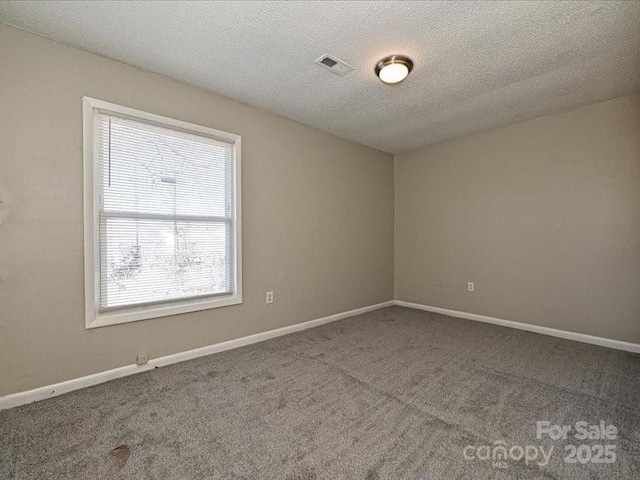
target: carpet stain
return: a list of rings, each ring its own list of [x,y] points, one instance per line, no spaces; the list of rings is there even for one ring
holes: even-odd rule
[[[109,453],[109,456],[118,464],[118,468],[122,468],[128,460],[130,456],[130,446],[126,444],[122,444],[112,449]]]
[[[309,468],[303,467],[301,471],[293,473],[294,474],[286,476],[286,480],[313,480],[317,479],[317,475],[315,470]]]
[[[385,313],[384,315],[383,313],[383,322],[395,322],[395,318],[394,318],[389,315]]]
[[[380,480],[380,476],[378,473],[377,469],[373,468],[372,468],[368,470],[366,476],[365,475],[365,480]]]

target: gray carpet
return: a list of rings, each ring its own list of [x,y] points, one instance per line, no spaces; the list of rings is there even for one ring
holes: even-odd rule
[[[281,338],[136,375],[0,413],[0,479],[363,479],[640,479],[640,357],[619,351],[398,307],[392,307]],[[564,464],[564,445],[571,442],[536,439],[536,423],[541,419],[560,424],[611,422],[619,431],[616,441],[586,441],[590,444],[615,443],[617,459],[613,464]],[[548,466],[509,458],[506,465],[478,459],[464,460],[465,446],[480,447],[501,440],[510,446],[555,446]]]

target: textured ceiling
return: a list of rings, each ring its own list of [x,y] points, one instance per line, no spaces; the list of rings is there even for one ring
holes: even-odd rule
[[[435,142],[517,122],[640,91],[640,2],[256,2],[4,2],[0,2],[0,20],[49,38],[189,83],[384,151],[399,153]],[[382,56],[395,53],[407,54],[415,61],[415,69],[404,83],[386,87],[373,74],[374,65]],[[356,70],[342,78],[312,63],[326,52],[354,66]]]

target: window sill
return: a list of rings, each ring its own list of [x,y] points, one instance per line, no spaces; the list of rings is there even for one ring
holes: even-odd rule
[[[85,328],[90,329],[162,317],[218,308],[239,304],[243,303],[241,293],[228,296],[176,302],[124,309],[102,313],[96,312],[87,312]]]

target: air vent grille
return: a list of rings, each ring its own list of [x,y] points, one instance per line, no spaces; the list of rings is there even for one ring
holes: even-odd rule
[[[315,63],[337,75],[343,76],[354,70],[354,67],[339,59],[335,57],[328,54],[325,54],[318,58]]]
[[[328,57],[325,57],[319,62],[326,66],[331,68],[331,67],[335,66],[338,62]]]

